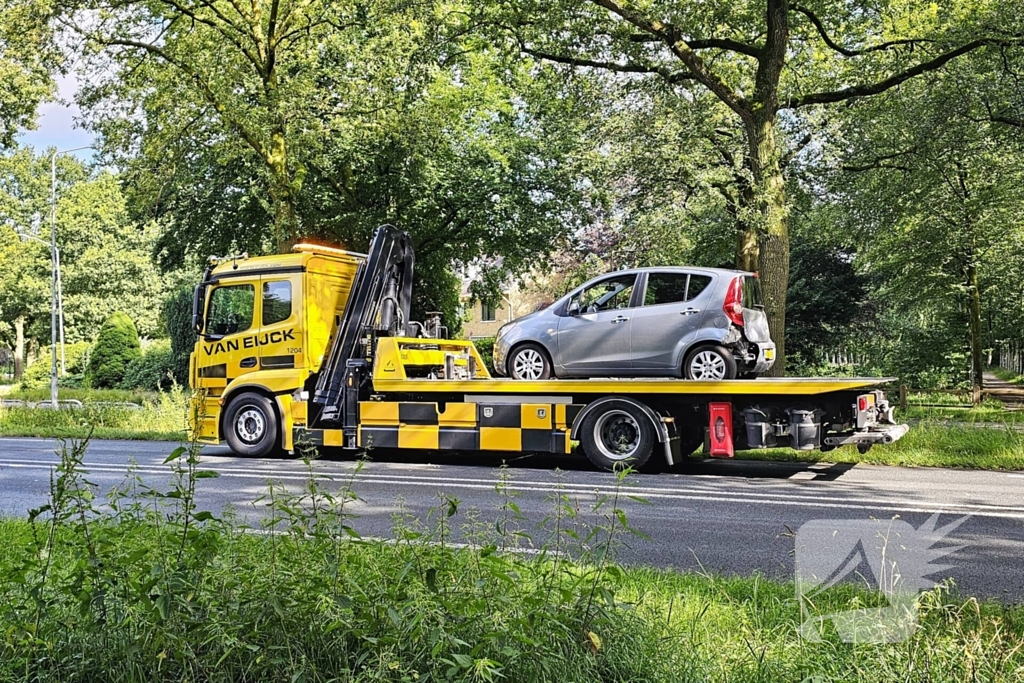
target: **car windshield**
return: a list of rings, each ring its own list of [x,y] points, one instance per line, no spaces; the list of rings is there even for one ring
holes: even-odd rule
[[[743,307],[763,309],[763,301],[761,292],[760,279],[756,276],[745,276],[744,279]]]

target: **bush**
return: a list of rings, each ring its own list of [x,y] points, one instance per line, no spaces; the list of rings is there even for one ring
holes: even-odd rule
[[[473,342],[484,363],[485,366],[490,374],[494,376],[493,359],[493,351],[495,340],[492,336],[475,340]]]
[[[197,338],[192,328],[192,301],[193,291],[188,285],[182,285],[173,291],[171,295],[165,300],[162,313],[170,340],[170,352],[171,356],[170,367],[176,382],[184,387],[189,385],[189,358]]]
[[[87,342],[66,343],[64,348],[65,366],[67,374],[59,379],[60,386],[68,387],[73,386],[80,386],[88,361],[88,356],[91,345]],[[49,387],[51,366],[50,346],[41,347],[39,359],[27,368],[22,378],[21,389],[39,389]],[[58,368],[60,361],[60,350],[58,346]]]
[[[173,386],[173,357],[170,340],[155,340],[146,348],[141,357],[131,362],[128,366],[118,388],[127,390],[136,389],[150,389],[167,390]]]
[[[118,311],[111,315],[102,326],[90,356],[86,374],[88,386],[95,388],[116,388],[124,378],[126,370],[131,363],[141,357],[141,349],[137,330],[133,322],[125,313]]]

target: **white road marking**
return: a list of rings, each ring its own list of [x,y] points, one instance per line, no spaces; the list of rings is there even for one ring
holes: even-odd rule
[[[632,494],[648,499],[739,503],[836,509],[877,510],[892,512],[908,512],[962,514],[968,513],[976,516],[1024,519],[1024,507],[950,503],[939,503],[931,501],[906,501],[898,505],[886,499],[850,498],[845,502],[825,501],[799,494],[765,494],[758,492],[717,492],[713,489],[657,488],[624,486],[617,490],[608,484],[585,484],[530,482],[510,480],[504,486],[511,491],[581,495],[620,495],[623,499]],[[361,473],[355,476],[355,484],[369,484],[424,487],[442,487],[471,490],[494,490],[499,481],[467,478],[423,477]],[[222,468],[217,470],[223,475],[236,478],[289,481],[306,481],[309,475],[304,472],[255,473],[250,470]],[[127,466],[86,464],[86,469],[94,473],[128,474]],[[37,469],[53,469],[54,463],[2,461],[12,468]],[[141,474],[173,475],[168,469],[154,465],[140,465],[134,471]],[[336,482],[337,478],[321,473],[322,477]],[[832,495],[823,491],[822,496]]]

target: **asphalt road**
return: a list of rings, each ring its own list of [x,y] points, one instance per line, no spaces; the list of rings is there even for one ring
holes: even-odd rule
[[[619,553],[620,562],[740,575],[758,571],[774,578],[793,579],[796,535],[803,524],[816,520],[834,520],[838,529],[873,519],[920,528],[937,512],[939,526],[961,521],[938,547],[963,546],[934,563],[947,566],[928,575],[934,581],[951,575],[962,593],[1012,603],[1024,603],[1024,473],[741,461],[694,462],[685,473],[632,475],[622,492],[645,498],[646,504],[624,498],[622,504],[630,523],[649,538],[630,537]],[[502,498],[495,492],[501,459],[478,455],[445,456],[433,454],[378,453],[355,478],[354,528],[364,536],[387,537],[392,534],[394,514],[404,511],[425,520],[442,493],[460,499],[456,525],[475,519],[492,524],[499,517]],[[614,475],[593,471],[584,459],[535,455],[510,461],[508,486],[527,521],[522,524],[539,544],[546,533],[536,526],[552,512],[552,495],[559,491],[577,500],[584,519],[598,519],[590,510],[597,495],[614,493]],[[254,525],[269,514],[265,504],[255,503],[272,480],[297,491],[308,478],[302,462],[291,459],[246,460],[232,457],[225,447],[203,448],[203,468],[217,470],[221,477],[198,481],[199,505],[217,512],[230,505],[241,520]],[[21,516],[46,500],[51,469],[57,460],[52,439],[0,438],[0,515]],[[161,464],[175,444],[155,442],[94,441],[85,457],[91,480],[104,489],[123,483],[130,461],[137,463],[137,473],[155,488],[169,484],[169,466]],[[330,456],[315,463],[316,471],[335,488],[352,479],[355,463],[342,456]]]

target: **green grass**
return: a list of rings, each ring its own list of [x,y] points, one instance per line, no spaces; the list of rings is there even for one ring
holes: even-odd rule
[[[309,479],[302,494],[272,488],[262,500],[272,517],[257,534],[192,507],[203,476],[193,449],[182,453],[169,491],[147,491],[130,478],[102,509],[80,468],[81,446],[65,450],[49,508],[29,522],[0,520],[0,681],[386,681],[396,683],[438,681],[741,683],[814,680],[825,681],[1019,681],[1024,667],[1024,608],[978,602],[942,588],[920,595],[920,624],[907,641],[889,645],[846,644],[827,626],[819,643],[799,638],[802,613],[791,583],[618,566],[614,554],[628,535],[618,500],[629,492],[626,477],[619,494],[592,506],[588,499],[552,498],[545,555],[511,553],[511,548],[531,543],[509,490],[497,487],[498,519],[482,519],[447,496],[423,519],[397,514],[394,544],[359,539],[353,528],[351,483]],[[842,584],[816,597],[811,616],[884,605],[880,595]],[[477,545],[451,547],[456,528]]]
[[[867,454],[860,454],[854,447],[846,446],[826,452],[804,452],[785,449],[774,449],[737,452],[737,458],[760,460],[860,463],[905,466],[951,467],[1003,470],[1024,470],[1024,433],[1007,427],[972,427],[950,426],[937,422],[924,421],[912,426],[908,434],[894,444],[874,446]]]
[[[135,392],[81,390],[76,394],[72,389],[60,393],[61,398],[79,398],[85,404],[80,408],[55,410],[23,407],[0,408],[0,435],[11,436],[83,438],[91,434],[95,438],[151,440],[179,440],[185,435],[186,393],[180,390],[163,393],[149,392],[142,394]],[[142,409],[136,409],[114,406],[90,405],[94,401],[129,401],[141,403]],[[24,400],[43,400],[35,396],[39,391],[10,393],[6,398],[20,398]]]
[[[1017,424],[1024,423],[1024,411],[1012,411],[1004,409],[1001,404],[994,406],[987,401],[977,408],[960,409],[954,408],[917,407],[909,405],[907,411],[897,411],[897,418],[901,420],[916,420],[945,421],[958,423],[1011,424]]]

